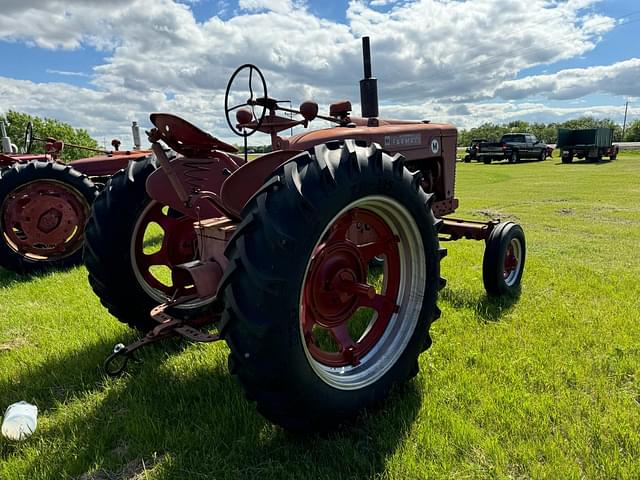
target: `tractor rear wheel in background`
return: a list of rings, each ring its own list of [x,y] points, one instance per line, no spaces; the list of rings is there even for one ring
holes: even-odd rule
[[[440,256],[437,234],[438,222],[430,209],[430,198],[420,187],[419,175],[408,172],[400,155],[390,157],[376,144],[366,147],[349,140],[321,145],[301,154],[279,168],[244,208],[242,221],[225,251],[230,261],[220,288],[225,307],[219,328],[230,349],[229,367],[250,400],[256,400],[258,411],[273,422],[292,430],[325,430],[384,400],[394,384],[405,382],[418,373],[418,355],[430,346],[429,326],[440,314],[436,305]],[[348,239],[347,231],[358,221],[369,225],[379,240],[358,246]],[[385,258],[381,276],[376,276],[367,265],[377,255]]]
[[[488,295],[492,296],[509,295],[514,295],[518,293],[524,269],[526,250],[525,238],[524,233],[520,225],[510,222],[503,222],[495,226],[486,242],[485,251],[483,259],[483,282]]]
[[[195,233],[193,229],[193,220],[175,212],[153,200],[146,194],[146,179],[157,169],[151,157],[140,161],[130,162],[127,167],[113,175],[95,202],[86,230],[85,263],[88,270],[90,284],[102,303],[114,317],[133,328],[146,331],[158,324],[149,317],[151,309],[171,298],[174,291],[171,282],[171,267],[195,259]],[[200,302],[181,306],[186,311],[200,307]]]
[[[25,163],[17,163],[2,172],[0,180],[0,266],[19,273],[34,273],[50,269],[70,267],[81,263],[85,224],[90,213],[91,205],[98,194],[98,189],[86,176],[75,170],[70,166],[54,162],[32,161]]]
[[[490,157],[484,157],[483,162],[485,164],[491,164],[492,160],[492,158]]]

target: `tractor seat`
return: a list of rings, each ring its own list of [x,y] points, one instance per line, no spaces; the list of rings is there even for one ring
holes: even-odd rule
[[[343,100],[330,105],[330,111],[329,113],[331,117],[341,118],[346,118],[352,110],[352,106],[349,100]]]
[[[158,139],[162,139],[167,145],[175,151],[187,156],[193,156],[197,157],[202,156],[207,157],[212,155],[213,150],[232,153],[238,152],[236,148],[216,138],[183,119],[175,115],[164,113],[154,113],[150,115],[151,121],[157,129],[155,135]]]

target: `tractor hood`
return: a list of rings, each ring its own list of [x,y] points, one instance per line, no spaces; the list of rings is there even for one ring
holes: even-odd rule
[[[312,131],[293,136],[282,141],[282,149],[306,150],[316,145],[336,140],[354,139],[363,141],[367,143],[377,143],[390,153],[401,152],[407,160],[416,160],[431,157],[443,157],[443,137],[458,137],[456,128],[448,124],[437,124],[415,121],[364,119],[352,118],[353,123],[348,127],[336,127]]]

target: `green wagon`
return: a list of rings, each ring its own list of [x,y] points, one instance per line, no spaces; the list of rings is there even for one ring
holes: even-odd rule
[[[573,129],[560,128],[558,131],[558,139],[556,147],[560,150],[563,163],[571,163],[574,157],[581,159],[585,158],[589,161],[601,161],[604,156],[609,157],[610,160],[614,160],[618,153],[618,147],[613,144],[613,129],[609,128]]]

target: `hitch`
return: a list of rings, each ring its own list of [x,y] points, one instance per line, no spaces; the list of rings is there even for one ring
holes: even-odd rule
[[[112,352],[105,360],[103,366],[106,374],[112,377],[118,376],[125,371],[129,360],[138,361],[134,355],[135,351],[147,345],[159,342],[172,337],[181,336],[194,342],[203,343],[210,343],[220,340],[220,335],[216,333],[210,334],[197,329],[189,325],[182,320],[173,317],[166,312],[167,308],[176,306],[198,298],[197,295],[193,295],[159,305],[152,310],[150,316],[160,324],[150,331],[142,338],[126,346],[121,343],[115,345]]]

